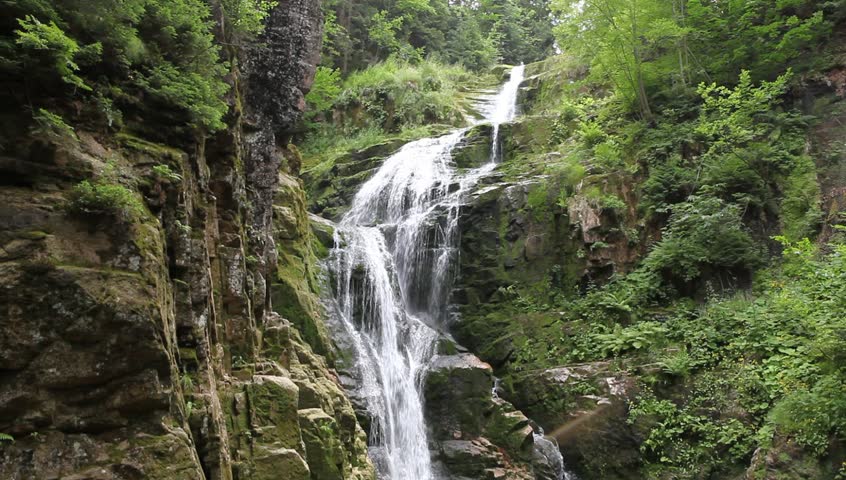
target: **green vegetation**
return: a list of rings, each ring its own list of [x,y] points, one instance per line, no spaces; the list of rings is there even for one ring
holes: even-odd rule
[[[182,180],[182,176],[171,169],[170,166],[163,164],[155,165],[152,169],[153,173],[158,179],[173,182],[177,182]]]
[[[328,168],[333,158],[348,152],[352,152],[398,139],[409,141],[432,134],[446,126],[459,126],[465,124],[472,108],[470,96],[473,89],[493,85],[498,81],[491,75],[475,74],[459,66],[444,64],[434,60],[410,62],[392,58],[355,73],[342,80],[338,71],[321,67],[317,72],[314,87],[306,98],[309,109],[307,116],[311,129],[300,146],[306,170],[318,165]]]
[[[485,0],[477,1],[417,0],[392,1],[382,0],[326,0],[323,5],[326,20],[323,63],[330,68],[337,68],[346,75],[394,56],[411,61],[418,61],[427,57],[434,57],[453,64],[460,64],[472,70],[481,70],[502,62],[514,64],[539,60],[552,53],[554,40],[548,0]]]
[[[103,179],[92,182],[86,179],[76,185],[71,193],[68,206],[70,211],[78,213],[105,215],[110,215],[122,220],[130,220],[144,213],[144,208],[141,202],[131,190],[117,183],[112,183]]]
[[[640,470],[630,478],[680,479],[741,478],[748,467],[764,468],[764,455],[773,454],[778,465],[750,472],[751,478],[843,478],[839,449],[846,434],[844,355],[846,268],[841,199],[843,150],[827,138],[842,135],[843,112],[842,100],[826,78],[843,68],[844,2],[801,0],[773,2],[747,1],[555,0],[551,5],[558,19],[555,30],[565,54],[527,66],[525,117],[518,124],[503,127],[505,158],[499,169],[507,179],[534,181],[520,215],[531,213],[532,228],[549,235],[557,218],[588,210],[602,223],[583,239],[552,238],[560,252],[556,258],[522,259],[523,243],[506,240],[503,227],[497,261],[507,267],[490,272],[502,286],[489,300],[463,307],[459,336],[496,367],[510,398],[536,413],[564,423],[569,413],[597,407],[577,403],[585,393],[581,383],[551,388],[537,376],[549,368],[600,365],[637,383],[628,407],[628,426],[638,439]],[[611,478],[596,465],[585,464],[584,478]],[[593,266],[611,263],[614,274]],[[638,260],[628,264],[621,260],[634,253]]]
[[[64,121],[61,116],[44,109],[40,109],[32,116],[35,123],[32,129],[33,133],[53,140],[59,142],[76,139],[76,134],[73,128]]]
[[[230,36],[234,36],[249,37],[257,35],[264,31],[264,21],[267,17],[271,9],[278,4],[278,0],[223,0],[221,4],[229,26],[234,26],[235,33],[230,33]]]
[[[388,132],[394,132],[406,128],[436,123],[459,125],[464,121],[463,113],[469,106],[466,100],[462,102],[459,90],[479,83],[477,77],[461,67],[445,65],[435,61],[426,61],[413,64],[393,58],[347,77],[339,89],[332,106],[346,113],[342,127],[355,128],[379,127]],[[322,85],[318,85],[319,91],[326,91]],[[329,82],[338,78],[329,76]]]
[[[48,2],[27,0],[0,4],[0,80],[7,99],[5,107],[13,110],[36,99],[40,105],[62,105],[67,111],[71,102],[78,102],[91,107],[92,112],[79,119],[118,128],[122,119],[141,114],[147,120],[209,131],[220,130],[227,106],[222,97],[228,88],[222,77],[228,69],[220,57],[218,44],[214,43],[210,5],[200,0],[144,0],[118,1],[108,0]],[[249,32],[257,32],[271,2],[232,1],[224,3],[235,18],[234,24]]]

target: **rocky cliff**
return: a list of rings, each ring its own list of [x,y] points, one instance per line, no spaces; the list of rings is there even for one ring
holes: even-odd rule
[[[263,35],[247,44],[226,44],[227,24],[219,19],[219,36],[230,59],[228,128],[210,138],[152,138],[127,128],[117,134],[78,127],[73,135],[53,137],[13,128],[14,114],[4,116],[3,150],[0,156],[0,316],[0,430],[15,438],[0,448],[0,477],[11,479],[51,478],[96,479],[373,479],[373,468],[366,455],[366,438],[326,356],[330,354],[316,297],[319,286],[314,263],[322,249],[311,230],[300,180],[298,153],[288,145],[290,131],[302,111],[320,49],[322,17],[318,0],[282,0],[268,15]]]

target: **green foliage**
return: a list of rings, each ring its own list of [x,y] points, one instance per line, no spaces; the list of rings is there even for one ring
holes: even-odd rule
[[[183,372],[180,377],[180,384],[184,393],[187,394],[191,394],[193,391],[195,386],[191,375],[186,372]]]
[[[67,36],[63,30],[52,21],[48,24],[43,23],[31,15],[17,20],[22,29],[14,31],[17,37],[15,43],[20,46],[27,58],[36,59],[42,54],[47,57],[46,61],[50,64],[59,78],[66,83],[85,90],[92,90],[76,73],[80,68],[75,62],[75,58],[80,51],[78,43],[73,39]]]
[[[3,433],[0,433],[0,442],[14,442],[14,438],[11,435]]]
[[[321,66],[316,69],[315,78],[312,87],[306,97],[308,108],[308,116],[313,118],[317,114],[328,112],[333,105],[335,100],[341,92],[341,84],[340,71],[336,69]]]
[[[182,176],[171,169],[170,166],[163,164],[152,166],[152,170],[155,176],[162,180],[166,180],[172,182],[178,182],[182,180]]]
[[[252,36],[260,34],[264,31],[264,22],[272,9],[278,4],[278,0],[222,0],[222,7],[229,25],[234,27],[238,35],[247,36]]]
[[[384,10],[380,10],[372,15],[368,35],[370,39],[377,47],[391,53],[396,53],[400,47],[400,43],[396,36],[397,32],[402,26],[404,19],[402,16],[391,19],[388,18],[388,12]]]
[[[138,84],[150,93],[167,103],[181,106],[189,112],[192,125],[197,128],[206,128],[212,131],[221,129],[225,126],[222,119],[228,108],[222,98],[229,87],[225,83],[212,81],[200,73],[191,73],[187,74],[175,66],[165,63],[153,68],[139,78]],[[215,72],[221,74],[222,70]]]
[[[436,123],[461,124],[464,120],[462,107],[467,107],[460,99],[459,89],[476,80],[467,70],[457,66],[450,66],[431,60],[413,64],[393,58],[350,76],[344,82],[340,95],[336,98],[335,107],[343,109],[360,107],[366,115],[361,119],[366,126],[378,126],[389,132],[422,125]]]
[[[39,1],[5,2],[0,5],[0,15],[15,22],[16,26],[0,34],[0,72],[4,89],[8,90],[13,103],[24,105],[29,103],[23,85],[39,92],[39,100],[47,104],[66,104],[71,100],[95,105],[110,126],[123,117],[121,111],[129,110],[160,122],[171,122],[175,126],[189,125],[203,131],[223,128],[222,117],[228,107],[222,98],[228,88],[223,79],[228,67],[221,61],[213,35],[210,5],[202,0],[68,0],[49,4]],[[260,9],[268,7],[264,1],[244,0],[236,3]]]
[[[68,207],[71,212],[100,215],[108,215],[123,220],[131,220],[142,214],[144,210],[140,201],[132,191],[122,185],[102,180],[94,181],[84,180],[74,187],[70,195]]]
[[[667,331],[666,327],[656,322],[643,321],[626,328],[616,325],[613,332],[605,334],[598,334],[594,336],[598,348],[604,356],[615,356],[621,353],[636,350],[646,349],[654,346]]]
[[[69,140],[75,140],[77,137],[74,129],[65,122],[60,115],[51,112],[40,107],[33,116],[33,120],[35,121],[35,125],[32,130],[35,135],[46,137],[60,143]]]
[[[726,203],[717,198],[701,196],[691,196],[687,202],[675,205],[668,225],[664,230],[663,237],[644,262],[648,267],[660,271],[667,271],[679,278],[689,281],[701,276],[704,268],[753,269],[761,265],[763,258],[759,247],[741,221],[741,211],[738,205]]]
[[[772,82],[763,82],[757,87],[753,86],[751,75],[748,70],[743,70],[740,75],[739,83],[733,89],[713,83],[709,85],[701,84],[698,90],[704,101],[702,109],[702,120],[696,130],[710,140],[707,155],[724,154],[767,134],[770,129],[768,124],[760,121],[762,116],[769,115],[787,88],[787,84],[793,74],[789,71]]]
[[[500,61],[512,64],[539,60],[552,53],[554,41],[548,0],[482,0],[476,3],[441,0],[406,0],[402,1],[370,0],[329,0],[322,3],[326,22],[324,49],[324,64],[331,68],[338,68],[346,75],[383,61],[393,54],[407,60],[435,58],[479,71],[487,68]]]
[[[726,390],[728,383],[718,378],[706,378],[694,391],[684,406],[680,407],[668,400],[659,399],[648,389],[633,402],[629,412],[629,422],[648,426],[648,434],[640,447],[647,460],[646,470],[651,478],[658,478],[670,472],[672,478],[687,479],[698,478],[704,472],[719,470],[745,459],[752,445],[754,429],[740,419],[720,416],[712,417],[702,412],[702,408],[726,406],[731,402]]]

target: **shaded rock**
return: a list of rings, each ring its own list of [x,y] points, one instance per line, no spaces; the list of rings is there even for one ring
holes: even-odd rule
[[[800,446],[792,439],[776,433],[773,437],[771,446],[767,449],[760,447],[756,450],[745,473],[744,480],[802,480],[836,478],[837,472],[842,470],[843,463],[846,459],[842,445],[835,442],[828,454],[822,457],[818,457]]]
[[[541,425],[546,433],[557,441],[564,458],[564,463],[578,474],[594,475],[600,471],[606,479],[631,479],[638,470],[640,463],[640,440],[629,424],[627,402],[635,393],[633,380],[612,371],[610,365],[606,361],[550,369],[517,378],[512,388],[504,392],[506,398],[519,405],[523,405],[526,413]]]
[[[473,127],[467,131],[452,151],[452,160],[455,166],[459,168],[475,168],[487,163],[491,160],[493,130],[491,125],[487,124],[481,124]]]
[[[428,418],[438,419],[432,427],[437,429],[436,438],[446,438],[456,435],[477,435],[481,433],[484,420],[482,413],[491,407],[490,397],[493,384],[492,368],[470,353],[446,356],[438,356],[433,361],[426,379],[424,394]]]
[[[438,449],[434,454],[448,473],[449,478],[531,478],[532,468],[530,464],[533,444],[533,431],[528,419],[507,402],[492,395],[494,381],[491,367],[473,355],[464,352],[452,355],[439,355],[432,362],[424,390],[426,415],[432,438]]]

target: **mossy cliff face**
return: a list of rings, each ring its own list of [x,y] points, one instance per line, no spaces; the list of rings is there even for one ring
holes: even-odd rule
[[[620,151],[591,128],[596,106],[590,101],[604,97],[590,82],[565,85],[584,74],[562,57],[527,66],[520,99],[525,116],[501,128],[503,158],[491,176],[479,185],[462,210],[459,266],[453,298],[459,312],[449,329],[458,341],[491,366],[501,381],[500,395],[558,440],[566,464],[582,479],[614,480],[652,478],[778,479],[835,478],[843,465],[842,441],[825,428],[817,454],[796,434],[783,431],[785,421],[774,426],[772,417],[785,411],[745,400],[756,380],[735,377],[741,369],[737,364],[672,363],[699,347],[697,334],[717,323],[745,317],[751,326],[769,317],[752,309],[742,312],[744,304],[765,304],[766,296],[758,291],[772,274],[778,278],[779,260],[770,256],[771,269],[760,271],[760,284],[745,292],[747,277],[739,273],[723,286],[719,267],[704,273],[697,283],[671,282],[671,275],[661,270],[653,298],[636,308],[631,300],[651,280],[641,277],[667,229],[668,213],[655,206],[653,183],[659,176],[648,155],[663,145],[651,136]],[[804,143],[817,165],[804,189],[826,216],[817,242],[824,251],[836,244],[843,204],[843,151],[831,143],[843,129],[843,104],[839,70],[825,74],[823,82],[797,85],[791,95],[802,100],[801,111],[818,116]],[[756,214],[747,219],[764,247],[767,237],[802,226],[787,209],[769,218]],[[657,124],[666,130],[690,131],[694,126],[664,118]],[[671,340],[669,335],[648,339],[650,326],[680,329]],[[702,146],[692,143],[679,150],[682,156],[697,156]],[[730,348],[722,343],[702,349],[717,357]],[[742,433],[732,438],[718,436],[740,424]],[[800,313],[789,318],[804,325],[812,315]],[[560,108],[539,108],[551,101],[564,102]],[[622,348],[603,342],[632,341]],[[709,427],[720,440],[706,441]],[[723,308],[732,313],[722,317],[712,312]],[[566,103],[566,94],[585,103]],[[743,365],[753,355],[743,350]],[[727,339],[741,334],[728,329]],[[780,192],[772,202],[788,198]]]
[[[594,281],[603,281],[616,272],[625,272],[635,259],[640,247],[630,242],[620,230],[631,218],[628,213],[605,209],[595,201],[574,191],[570,196],[546,175],[509,170],[518,142],[531,146],[521,132],[534,135],[538,131],[518,124],[502,126],[505,162],[493,176],[472,195],[463,211],[459,272],[453,296],[460,313],[450,328],[457,340],[494,367],[498,375],[504,375],[501,395],[550,433],[555,432],[568,465],[590,465],[590,470],[605,475],[597,478],[637,478],[638,440],[626,422],[629,382],[600,365],[578,366],[564,372],[550,368],[512,374],[509,365],[519,353],[530,349],[544,349],[544,345],[532,346],[536,338],[546,338],[558,325],[558,316],[544,311],[541,305],[555,291],[576,291]],[[613,182],[607,182],[608,191],[617,188]],[[525,303],[538,302],[537,309]],[[537,122],[528,118],[521,123]]]
[[[268,16],[266,32],[251,46],[229,51],[234,67],[229,128],[207,140],[159,137],[154,143],[125,131],[117,135],[90,131],[78,124],[75,136],[46,137],[9,126],[0,160],[0,302],[3,306],[0,327],[0,429],[16,439],[0,446],[0,477],[12,479],[49,478],[124,479],[373,479],[363,432],[327,361],[320,354],[330,354],[316,298],[315,258],[320,252],[310,227],[298,174],[298,159],[285,134],[299,117],[319,53],[322,19],[317,0],[283,0]],[[67,208],[79,181],[93,178],[93,184],[115,186],[127,195],[100,208]]]
[[[627,422],[627,402],[636,392],[634,382],[606,363],[560,366],[544,362],[546,345],[537,340],[553,336],[557,342],[560,316],[546,307],[558,292],[577,293],[616,274],[628,273],[643,254],[649,239],[657,233],[654,226],[643,223],[638,217],[635,181],[624,172],[600,174],[568,160],[568,151],[556,149],[561,128],[550,117],[530,115],[500,127],[502,159],[495,172],[470,195],[462,211],[459,268],[453,298],[459,312],[450,328],[457,340],[490,365],[503,379],[500,395],[557,438],[567,464],[589,474],[587,478],[621,479],[638,478],[640,459],[638,435]],[[549,65],[529,66],[520,97],[525,112],[561,79],[544,74]],[[512,370],[514,362],[537,366],[529,371]],[[516,358],[531,352],[537,359]]]

